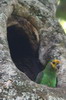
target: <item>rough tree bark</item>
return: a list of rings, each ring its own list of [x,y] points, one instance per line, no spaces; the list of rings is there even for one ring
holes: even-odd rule
[[[55,17],[56,9],[56,0],[0,0],[0,99],[3,100],[66,100],[66,54],[66,36],[63,30]],[[39,59],[43,66],[45,66],[48,62],[50,60],[56,58],[60,59],[62,63],[60,64],[62,65],[59,70],[58,75],[58,87],[56,88],[50,88],[46,86],[42,85],[40,85],[30,80],[23,72],[19,71],[13,62],[11,58],[9,49],[8,45],[7,36],[7,27],[13,26],[11,25],[16,25],[21,27],[25,30],[27,30],[27,33],[31,42],[31,43],[33,46],[34,51],[36,50],[38,42],[40,42],[39,51]],[[28,30],[31,30],[30,35]],[[34,36],[34,40],[33,38],[32,36]],[[31,33],[34,32],[33,34]],[[25,20],[25,24],[24,22]],[[28,29],[27,27],[28,25]]]

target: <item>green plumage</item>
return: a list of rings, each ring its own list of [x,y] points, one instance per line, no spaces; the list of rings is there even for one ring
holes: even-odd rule
[[[53,68],[49,62],[48,64],[44,70],[38,74],[36,81],[37,83],[46,85],[50,87],[56,87],[57,82],[56,73],[56,69]]]

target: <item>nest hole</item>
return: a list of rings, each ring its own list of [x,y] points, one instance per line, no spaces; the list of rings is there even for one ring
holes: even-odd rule
[[[28,29],[27,32],[24,28],[17,26],[19,25],[10,25],[12,26],[8,26],[7,31],[7,38],[10,51],[10,54],[12,59],[14,63],[18,69],[26,74],[31,80],[35,81],[36,78],[38,73],[43,70],[43,67],[38,58],[38,53],[39,43],[37,43],[36,38],[34,34],[34,32],[31,36],[30,38],[30,31]],[[33,38],[33,44],[31,41]],[[29,34],[27,34],[28,32]],[[34,46],[35,44],[35,48]]]

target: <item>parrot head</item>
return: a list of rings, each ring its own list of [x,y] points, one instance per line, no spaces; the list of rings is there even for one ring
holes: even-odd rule
[[[57,59],[55,59],[51,61],[51,64],[52,68],[57,70],[58,69],[59,69],[61,61]]]

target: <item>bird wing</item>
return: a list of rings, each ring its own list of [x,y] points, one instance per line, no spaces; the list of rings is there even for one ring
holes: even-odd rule
[[[37,76],[35,83],[36,81],[36,83],[40,83],[43,75],[44,71],[41,71]]]

